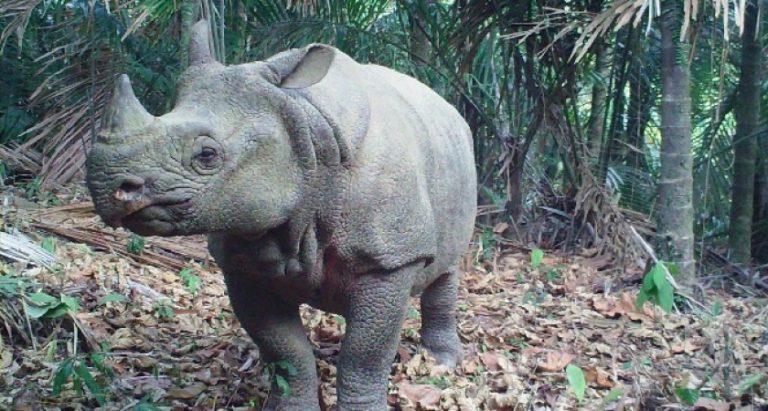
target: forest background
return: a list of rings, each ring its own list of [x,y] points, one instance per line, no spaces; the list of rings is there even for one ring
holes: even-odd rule
[[[157,0],[123,1],[51,0],[3,0],[0,4],[0,152],[4,182],[51,189],[83,176],[83,162],[118,73],[129,73],[141,102],[155,115],[171,108],[177,78],[185,67],[190,25],[203,16],[211,22],[213,47],[219,60],[231,64],[265,58],[284,49],[318,41],[335,45],[358,60],[388,66],[419,78],[459,108],[474,132],[481,204],[488,206],[480,221],[489,226],[505,221],[514,237],[534,236],[544,247],[600,246],[622,254],[629,239],[606,218],[606,208],[613,208],[617,218],[647,220],[645,235],[655,244],[660,259],[674,264],[684,285],[694,284],[696,261],[706,261],[708,250],[717,250],[732,263],[747,268],[768,263],[768,164],[764,154],[768,146],[765,30],[759,30],[766,17],[759,0],[741,1],[568,0],[508,1],[361,1]],[[558,218],[572,229],[565,235],[544,235]]]
[[[280,51],[314,42],[332,44],[357,60],[387,66],[418,78],[456,106],[472,128],[479,185],[478,233],[473,247],[476,264],[497,267],[496,251],[517,247],[537,266],[544,261],[542,251],[605,257],[611,262],[599,267],[620,284],[641,284],[638,296],[683,314],[709,305],[707,290],[726,279],[760,296],[768,289],[768,44],[766,0],[453,0],[0,0],[0,187],[6,199],[25,198],[52,208],[83,194],[72,188],[83,181],[85,159],[118,75],[128,73],[140,102],[155,116],[172,108],[177,80],[187,65],[190,27],[202,17],[210,24],[212,51],[226,65],[264,59]],[[74,237],[37,221],[35,228],[111,250],[103,235]],[[179,267],[148,252],[140,260],[178,271]],[[17,328],[38,334],[21,316]],[[145,239],[117,237],[136,247]],[[161,317],[163,305],[148,308]],[[765,310],[755,320],[766,326]],[[464,291],[474,292],[471,275]],[[764,371],[751,385],[768,379]],[[3,210],[5,228],[12,225]],[[11,278],[10,268],[0,272]]]

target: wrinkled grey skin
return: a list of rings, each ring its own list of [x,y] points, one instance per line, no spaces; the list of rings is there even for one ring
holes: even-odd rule
[[[456,332],[455,311],[459,263],[472,234],[476,202],[476,182],[470,130],[455,109],[418,81],[383,67],[359,64],[331,46],[315,45],[278,54],[266,61],[224,67],[210,57],[206,22],[196,24],[190,47],[191,65],[182,79],[176,105],[171,112],[156,118],[145,111],[135,97],[126,76],[120,79],[102,130],[88,158],[88,183],[97,211],[106,222],[145,235],[209,234],[209,249],[223,270],[235,313],[267,361],[288,361],[299,372],[284,376],[290,385],[290,396],[281,396],[274,386],[266,409],[291,410],[318,410],[316,363],[297,310],[302,302],[347,317],[347,329],[338,364],[338,410],[385,410],[387,383],[409,297],[421,293],[422,343],[440,362],[454,366],[463,352]]]

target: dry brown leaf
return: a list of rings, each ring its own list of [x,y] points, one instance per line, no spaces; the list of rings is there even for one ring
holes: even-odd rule
[[[583,368],[583,370],[587,383],[591,386],[598,388],[612,388],[616,385],[609,373],[602,369],[594,366],[587,366]]]
[[[201,382],[196,382],[184,388],[177,388],[177,387],[169,389],[166,394],[167,398],[180,399],[190,399],[197,398],[207,387],[207,385]]]
[[[556,372],[561,371],[575,358],[572,354],[565,352],[553,351],[549,351],[544,360],[538,364],[538,369],[547,372]]]
[[[431,385],[419,384],[413,384],[406,380],[407,381],[402,381],[397,385],[399,389],[398,391],[400,397],[406,399],[412,403],[430,409],[434,409],[439,404],[443,391]]]
[[[683,342],[671,345],[671,352],[675,354],[683,353],[690,354],[701,349],[704,345],[697,339],[687,338]]]

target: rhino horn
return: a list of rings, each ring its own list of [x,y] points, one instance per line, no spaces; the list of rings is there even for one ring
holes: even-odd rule
[[[212,55],[211,52],[209,40],[209,25],[206,19],[202,19],[195,24],[194,24],[191,30],[189,49],[189,65],[192,66],[201,65],[211,63],[216,61]]]
[[[122,74],[118,80],[112,98],[111,102],[107,110],[105,124],[106,129],[111,130],[140,127],[151,122],[154,118],[141,104],[135,95],[128,77],[126,74]]]

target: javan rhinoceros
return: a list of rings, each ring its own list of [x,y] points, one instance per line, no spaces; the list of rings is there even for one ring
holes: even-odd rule
[[[442,364],[455,365],[463,353],[456,329],[455,310],[460,262],[472,235],[476,204],[476,183],[471,132],[458,112],[429,88],[414,79],[381,66],[360,64],[332,46],[317,44],[280,53],[266,60],[225,67],[211,57],[205,20],[195,25],[190,47],[190,65],[182,79],[173,111],[158,117],[148,114],[134,95],[127,76],[120,77],[87,164],[87,181],[97,212],[111,227],[123,226],[139,234],[167,236],[208,233],[210,251],[223,271],[232,306],[243,327],[257,344],[264,361],[292,364],[275,368],[291,387],[283,392],[275,386],[267,402],[267,409],[294,410],[319,410],[316,362],[299,315],[299,305],[304,303],[346,316],[347,327],[338,362],[338,410],[377,410],[386,408],[387,382],[410,297],[420,293],[422,315],[421,342]]]

